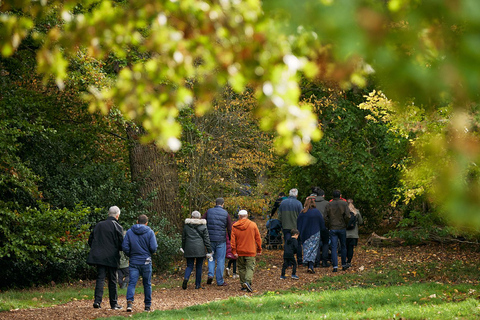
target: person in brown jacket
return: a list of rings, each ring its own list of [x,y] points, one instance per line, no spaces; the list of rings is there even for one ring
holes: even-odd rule
[[[257,254],[261,254],[262,248],[262,243],[258,227],[254,222],[248,219],[248,212],[245,210],[240,210],[238,214],[239,220],[233,224],[231,242],[232,252],[237,259],[237,266],[243,291],[253,292],[252,287],[251,287],[255,265],[255,258]]]

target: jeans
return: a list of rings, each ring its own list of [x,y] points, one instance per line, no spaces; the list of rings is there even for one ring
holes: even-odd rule
[[[202,271],[202,267],[204,259],[204,257],[199,257],[201,258],[186,258],[187,260],[187,267],[185,271],[184,279],[187,280],[189,279],[194,267],[195,262],[196,260],[196,262],[195,283],[196,287],[200,287],[201,283]]]
[[[338,240],[340,240],[341,258],[342,267],[346,267],[346,231],[347,230],[344,229],[340,230],[330,230],[330,235],[332,247],[332,262],[333,268],[338,268],[338,252],[337,248],[338,244]]]
[[[141,275],[143,280],[144,293],[145,297],[144,302],[146,307],[151,305],[152,287],[151,289],[152,266],[151,262],[150,264],[135,265],[130,263],[129,269],[130,277],[126,297],[127,301],[134,301],[134,297],[135,289],[137,282]]]
[[[214,252],[213,257],[213,261],[208,260],[208,277],[213,278],[215,273],[217,285],[223,285],[224,281],[223,274],[225,266],[226,246],[226,242],[211,242],[211,245]],[[217,267],[215,272],[215,263]]]
[[[97,276],[94,296],[94,302],[100,304],[101,304],[103,295],[104,285],[105,279],[108,275],[108,283],[109,297],[111,308],[118,304],[117,303],[118,296],[117,289],[117,268],[110,267],[102,265],[97,265]]]

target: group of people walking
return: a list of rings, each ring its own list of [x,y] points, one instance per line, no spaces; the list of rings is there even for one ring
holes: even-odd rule
[[[338,244],[340,244],[341,266],[344,271],[350,267],[355,247],[358,241],[358,225],[363,223],[362,216],[353,204],[353,200],[343,199],[339,190],[334,191],[332,200],[326,202],[324,191],[316,186],[303,204],[298,199],[298,189],[291,189],[287,198],[282,192],[272,208],[272,215],[278,210],[278,219],[281,223],[284,239],[284,260],[280,278],[285,279],[286,269],[292,266],[292,280],[300,279],[296,274],[297,265],[306,265],[308,273],[315,273],[315,266],[329,267],[328,261],[330,257],[334,272],[338,272]],[[253,292],[252,283],[256,262],[256,256],[262,253],[262,240],[256,223],[248,219],[248,213],[245,209],[238,212],[238,220],[234,224],[230,215],[224,208],[224,198],[217,198],[214,207],[207,210],[203,217],[199,211],[193,211],[190,218],[186,218],[183,230],[181,250],[183,251],[187,266],[185,270],[182,288],[187,289],[190,276],[195,268],[195,289],[202,289],[202,267],[206,257],[208,261],[208,275],[206,284],[211,285],[214,279],[217,286],[227,286],[224,276],[233,270],[234,279],[238,275],[242,291]],[[117,282],[117,274],[120,263],[120,253],[126,256],[122,263],[128,258],[128,272],[126,265],[122,266],[120,274],[127,276],[122,286],[127,286],[127,311],[133,310],[135,288],[140,276],[143,278],[145,311],[150,311],[152,299],[151,279],[152,273],[152,255],[158,247],[154,232],[148,225],[148,216],[139,215],[137,222],[125,233],[118,221],[121,212],[117,206],[109,207],[108,218],[95,226],[88,240],[91,249],[86,262],[97,267],[97,275],[93,308],[101,308],[104,282],[108,277],[108,284],[110,307],[115,310],[123,309],[118,303]],[[229,259],[228,267],[225,271],[225,258]],[[356,223],[347,229],[353,218]]]
[[[277,211],[283,230],[285,247],[284,252],[284,262],[280,279],[284,279],[287,267],[292,266],[292,279],[299,279],[296,274],[297,264],[307,266],[307,272],[314,273],[317,266],[328,267],[329,256],[335,273],[338,271],[338,244],[340,244],[341,265],[343,271],[347,270],[351,265],[355,246],[357,246],[359,236],[358,231],[358,225],[363,223],[363,219],[360,213],[355,207],[352,199],[344,200],[339,190],[333,191],[333,200],[325,201],[325,192],[318,187],[314,187],[311,195],[307,197],[303,206],[297,198],[298,194],[298,189],[291,189],[287,199],[282,192],[275,203],[272,215]],[[293,256],[296,255],[296,262]]]
[[[224,198],[217,198],[215,207],[211,208],[201,217],[198,211],[192,212],[191,218],[186,218],[182,236],[182,249],[187,262],[182,288],[187,289],[188,282],[195,262],[196,273],[195,278],[195,289],[204,289],[201,285],[203,258],[208,257],[208,272],[207,285],[211,285],[215,277],[216,286],[228,286],[224,278],[225,258],[230,257],[229,266],[233,264],[234,274],[237,270],[242,290],[252,292],[252,282],[256,259],[256,255],[261,254],[262,248],[262,242],[257,224],[248,219],[248,213],[245,209],[238,212],[238,221],[232,223],[231,217],[224,208]]]

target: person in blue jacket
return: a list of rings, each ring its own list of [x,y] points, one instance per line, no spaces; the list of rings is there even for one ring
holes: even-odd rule
[[[157,241],[153,230],[147,226],[148,222],[148,217],[145,215],[140,215],[137,220],[137,224],[133,225],[127,232],[122,244],[122,251],[128,256],[130,261],[129,268],[130,277],[126,295],[127,301],[127,312],[131,312],[133,307],[135,288],[138,280],[141,275],[143,279],[145,311],[150,311],[151,307],[151,299],[152,291],[151,287],[152,267],[152,254],[158,249]]]

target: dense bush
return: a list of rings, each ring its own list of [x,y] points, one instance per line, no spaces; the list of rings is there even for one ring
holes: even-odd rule
[[[87,272],[86,257],[87,250],[85,245],[88,238],[88,225],[86,220],[93,210],[89,208],[78,206],[73,210],[63,209],[53,209],[44,203],[38,203],[38,207],[22,209],[14,204],[0,203],[0,252],[1,286],[6,287],[14,286],[23,287],[53,281],[66,281],[79,278],[78,276]]]

